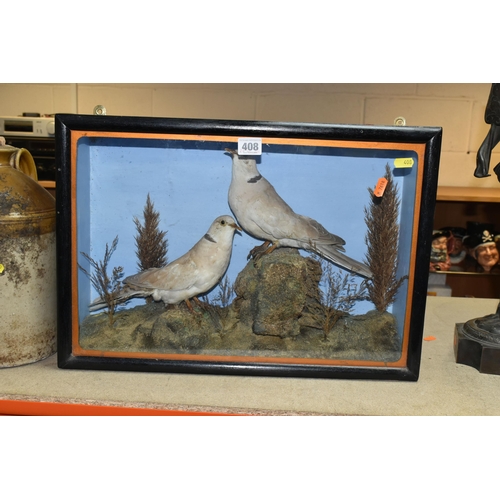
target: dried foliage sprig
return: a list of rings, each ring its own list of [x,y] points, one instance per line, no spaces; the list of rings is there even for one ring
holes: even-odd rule
[[[218,285],[219,291],[214,299],[214,303],[219,306],[223,308],[227,308],[231,304],[234,293],[234,285],[230,281],[226,274],[224,278]]]
[[[110,248],[106,242],[104,259],[98,262],[92,258],[85,252],[80,253],[87,259],[94,271],[93,273],[89,272],[78,263],[79,267],[89,279],[91,283],[101,298],[106,304],[108,309],[107,312],[109,320],[109,325],[112,326],[114,322],[114,315],[117,303],[117,298],[121,290],[121,280],[123,276],[123,268],[120,266],[114,268],[110,277],[108,274],[108,265],[111,257],[116,249],[118,242],[118,236],[116,236]]]
[[[218,292],[216,296],[211,299],[206,295],[202,297],[205,308],[208,312],[217,331],[222,333],[225,328],[229,314],[229,307],[235,294],[233,285],[226,274],[223,280],[220,281],[218,285]]]
[[[384,312],[394,301],[398,290],[407,276],[397,278],[398,253],[399,245],[399,231],[398,218],[400,201],[397,186],[394,182],[389,165],[387,163],[385,178],[387,182],[384,193],[382,197],[376,197],[372,189],[368,188],[371,198],[369,206],[364,209],[367,232],[365,239],[367,246],[366,262],[374,274],[372,280],[367,282],[367,291],[370,299],[374,304],[377,310]]]
[[[311,276],[311,284],[319,281],[321,287],[309,285],[308,296],[312,299],[308,307],[315,317],[318,324],[323,331],[325,339],[327,338],[329,333],[341,317],[351,314],[357,301],[368,299],[366,286],[366,282],[364,281],[357,285],[352,274],[346,272],[339,269],[331,263],[323,260],[316,256],[312,256],[308,262],[308,269]],[[318,265],[313,265],[315,261]]]
[[[168,242],[166,238],[167,231],[159,231],[160,214],[154,210],[154,205],[151,201],[149,193],[148,193],[146,202],[143,213],[144,221],[144,226],[137,217],[133,218],[137,231],[135,238],[137,248],[136,253],[138,260],[138,268],[140,272],[151,268],[158,268],[166,266],[168,262],[167,256],[168,248]]]
[[[321,283],[324,289],[321,293],[321,302],[323,306],[324,321],[323,328],[325,338],[341,317],[351,313],[357,301],[364,300],[368,297],[366,293],[366,281],[361,282],[358,287],[354,282],[354,277],[350,274],[337,269],[329,262],[322,262],[323,275]]]

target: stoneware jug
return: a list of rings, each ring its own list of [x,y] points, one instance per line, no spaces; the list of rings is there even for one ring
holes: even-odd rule
[[[56,348],[57,313],[56,290],[56,258],[55,199],[43,188],[38,184],[36,168],[33,158],[27,150],[5,145],[5,141],[0,136],[0,355],[0,368],[11,367],[38,361],[53,354]]]

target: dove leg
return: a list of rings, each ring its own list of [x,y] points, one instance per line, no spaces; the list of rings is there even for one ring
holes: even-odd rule
[[[199,312],[195,310],[189,299],[185,299],[185,302],[190,312],[194,314],[200,314]],[[196,297],[192,297],[193,300],[196,304],[198,306],[202,309],[206,308],[205,307],[203,303],[195,296]]]
[[[267,245],[264,244],[260,246],[256,247],[250,252],[252,256],[254,261],[256,261],[265,255],[269,254],[277,248],[278,248],[278,243],[273,243],[271,246],[271,242],[267,242],[266,241]]]
[[[193,299],[196,304],[200,309],[205,310],[207,309],[207,304],[204,302],[198,299],[199,298],[195,296]]]
[[[185,302],[188,308],[191,313],[195,313],[194,309],[189,299],[185,299]]]
[[[250,251],[247,257],[247,259],[254,258],[258,258],[262,255],[263,255],[267,248],[271,245],[271,241],[265,241],[264,243],[255,247],[251,250]]]

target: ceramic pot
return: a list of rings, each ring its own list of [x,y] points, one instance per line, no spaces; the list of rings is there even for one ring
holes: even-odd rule
[[[57,311],[56,292],[56,243],[55,200],[37,181],[36,167],[33,158],[27,150],[7,146],[0,142],[0,344],[0,368],[9,367],[35,362],[52,355],[56,350]]]

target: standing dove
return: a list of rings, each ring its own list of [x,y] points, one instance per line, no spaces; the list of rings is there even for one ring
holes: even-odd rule
[[[258,239],[264,240],[264,244],[253,249],[250,253],[254,258],[271,252],[278,247],[289,247],[302,249],[313,252],[337,265],[347,269],[366,278],[372,278],[372,273],[368,266],[349,257],[343,253],[345,241],[340,237],[330,233],[318,222],[308,217],[297,214],[291,208],[278,194],[274,188],[258,171],[255,159],[250,157],[240,157],[235,150],[225,149],[232,157],[232,176],[228,198],[229,205],[238,222],[246,232]]]
[[[208,291],[218,283],[228,268],[232,251],[233,238],[236,230],[241,230],[232,217],[227,215],[216,218],[205,235],[185,254],[162,268],[151,268],[134,275],[128,277],[123,280],[124,286],[116,299],[116,303],[121,303],[135,297],[146,297],[150,296],[156,301],[162,300],[166,305],[179,303],[185,300],[189,309],[193,310],[189,299],[194,297],[197,301],[197,296]],[[88,306],[91,312],[107,305],[100,297]]]

